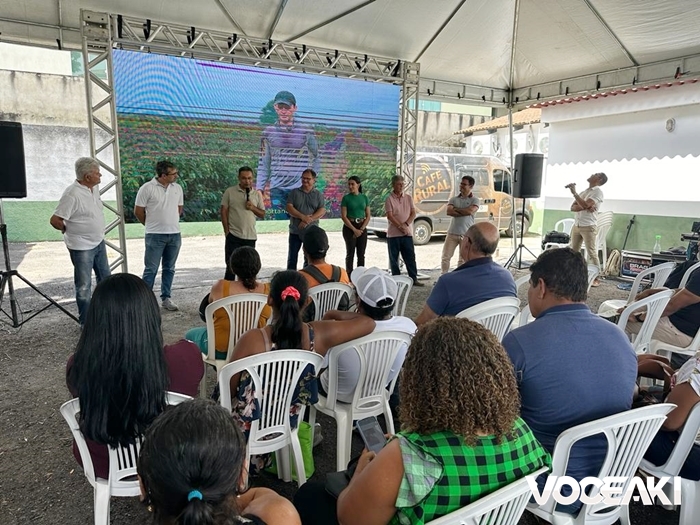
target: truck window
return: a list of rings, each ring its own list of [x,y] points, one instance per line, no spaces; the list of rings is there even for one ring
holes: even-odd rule
[[[462,177],[466,176],[470,176],[474,178],[475,182],[475,186],[489,186],[489,180],[488,173],[486,169],[470,166],[457,164],[459,165],[456,166],[458,173],[457,181],[461,180]]]
[[[508,194],[510,194],[510,179],[508,173],[502,170],[493,170],[494,182],[494,190]]]

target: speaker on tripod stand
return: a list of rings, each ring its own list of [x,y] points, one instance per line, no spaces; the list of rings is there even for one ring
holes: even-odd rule
[[[4,270],[0,270],[0,312],[11,320],[11,325],[16,329],[29,320],[53,305],[60,309],[67,315],[77,321],[77,318],[27,279],[11,266],[7,228],[4,218],[4,211],[2,199],[13,198],[25,198],[27,194],[23,133],[21,124],[14,122],[0,122],[0,235],[4,257]],[[47,300],[48,304],[24,318],[18,304],[15,292],[13,278],[18,278],[36,292]],[[9,295],[10,307],[10,313],[2,308],[6,289]]]
[[[519,244],[504,266],[508,268],[518,259],[518,269],[523,268],[522,255],[523,250],[527,251],[535,260],[537,256],[523,244],[525,215],[526,207],[526,199],[533,198],[539,198],[541,194],[542,179],[544,160],[544,155],[537,153],[516,154],[514,165],[513,182],[513,190],[512,195],[514,199],[513,205],[515,206],[515,199],[522,199],[521,219],[517,225],[519,226],[519,232],[513,227],[513,236],[519,233],[520,239]]]

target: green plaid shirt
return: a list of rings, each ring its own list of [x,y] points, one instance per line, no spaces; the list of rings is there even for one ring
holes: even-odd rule
[[[403,458],[404,474],[396,501],[397,512],[389,524],[419,525],[450,513],[546,465],[550,465],[551,458],[538,442],[525,422],[519,417],[514,424],[512,431],[500,442],[493,436],[480,437],[474,447],[466,445],[462,437],[448,431],[436,433],[428,436],[401,432],[397,434]]]

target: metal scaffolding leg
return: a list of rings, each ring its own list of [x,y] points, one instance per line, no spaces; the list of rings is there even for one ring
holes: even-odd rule
[[[128,272],[121,175],[116,108],[113,83],[112,42],[110,15],[81,10],[81,31],[83,46],[83,53],[91,155],[100,163],[103,173],[111,175],[111,180],[99,188],[101,196],[114,189],[116,197],[116,204],[103,200],[104,206],[112,215],[105,228],[106,244],[117,256],[110,261],[110,267],[113,271],[118,268],[123,272]],[[109,235],[115,229],[117,233],[116,239]]]

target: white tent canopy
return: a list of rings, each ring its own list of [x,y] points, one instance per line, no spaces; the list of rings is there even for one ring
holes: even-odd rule
[[[539,97],[543,100],[637,84],[646,84],[695,75],[700,71],[700,4],[697,0],[255,0],[170,0],[166,2],[135,0],[7,0],[0,3],[0,41],[56,46],[59,39],[63,48],[80,47],[80,8],[244,35],[421,63],[421,98],[431,89],[432,95],[450,98],[473,98],[489,89],[499,94],[512,90],[520,105]]]

